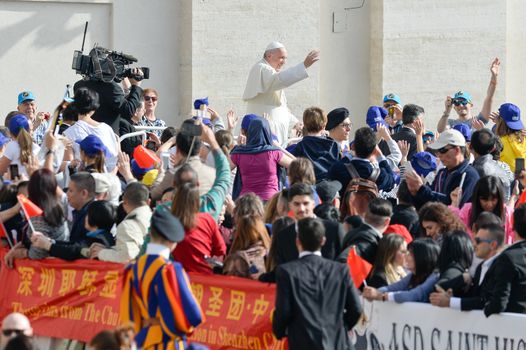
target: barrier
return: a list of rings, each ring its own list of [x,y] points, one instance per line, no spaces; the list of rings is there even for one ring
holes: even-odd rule
[[[88,341],[101,330],[114,328],[120,324],[119,310],[123,265],[89,260],[78,261],[73,263],[55,259],[38,260],[17,260],[15,269],[0,268],[0,279],[4,287],[0,289],[0,320],[13,310],[24,313],[29,317],[36,335]],[[462,312],[420,303],[365,302],[364,307],[365,318],[353,329],[352,336],[356,350],[526,350],[526,315],[514,314],[493,315],[487,319],[481,311]],[[264,349],[283,350],[287,348],[286,342],[275,340],[271,331],[271,315],[274,308],[275,286],[236,277],[199,275],[189,273],[194,294],[201,305],[206,321],[200,325],[189,339],[207,345],[212,349]]]
[[[0,320],[13,311],[24,313],[30,320],[36,335],[78,340],[88,342],[97,333],[106,329],[113,329],[120,324],[120,298],[124,265],[90,260],[68,262],[58,259],[50,258],[41,260],[16,260],[15,269],[8,269],[2,264],[0,271],[0,280],[5,287],[0,289]],[[271,313],[274,308],[275,286],[236,277],[200,275],[190,273],[189,276],[194,294],[201,305],[206,321],[198,327],[189,340],[205,344],[212,349],[285,349],[286,345],[273,337],[271,329]]]
[[[354,329],[355,350],[492,350],[526,350],[526,315],[505,313],[486,318],[482,311],[475,311],[463,312],[446,308],[441,308],[421,303],[410,303],[398,304],[390,302],[364,302],[365,322],[361,321]]]

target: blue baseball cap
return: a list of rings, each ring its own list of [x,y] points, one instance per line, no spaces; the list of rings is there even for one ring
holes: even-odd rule
[[[196,99],[194,102],[194,109],[199,110],[202,104],[208,106],[209,104],[208,97],[206,97],[201,99]]]
[[[471,142],[471,128],[467,125],[465,123],[461,123],[454,125],[452,128],[460,132],[464,137],[466,141],[467,142]]]
[[[426,177],[430,173],[436,170],[437,166],[437,162],[435,156],[428,152],[419,152],[414,155],[410,162],[413,168],[417,174]]]
[[[31,91],[22,91],[18,96],[18,105],[19,105],[29,100],[34,100],[36,99],[34,95]]]
[[[511,103],[505,103],[500,106],[499,110],[499,114],[509,128],[515,130],[521,130],[525,128],[521,120],[521,115],[519,107]]]
[[[461,91],[457,91],[459,92],[456,92],[453,98],[456,99],[463,99],[470,103],[472,103],[472,96],[467,92]]]
[[[102,152],[106,155],[108,151],[106,147],[102,142],[98,136],[94,135],[89,135],[82,140],[77,142],[80,146],[81,150],[84,151],[85,154],[89,156],[93,156],[100,152]]]
[[[248,130],[250,123],[252,120],[260,118],[260,117],[254,114],[248,114],[244,116],[241,123],[241,129],[246,130]]]
[[[377,124],[380,124],[386,127],[388,126],[384,119],[386,117],[388,113],[384,108],[376,106],[370,106],[367,112],[366,121],[367,125],[373,129],[375,131],[377,131]]]
[[[10,119],[8,128],[12,135],[16,137],[17,135],[18,137],[19,132],[22,128],[29,132],[30,128],[29,127],[29,123],[27,117],[23,114],[16,114]]]
[[[397,104],[401,104],[401,100],[399,96],[395,94],[391,93],[390,93],[386,95],[385,95],[383,99],[383,103],[389,102],[391,101],[396,103]]]

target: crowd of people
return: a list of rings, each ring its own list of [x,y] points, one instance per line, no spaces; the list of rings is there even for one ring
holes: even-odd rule
[[[278,339],[287,336],[292,350],[327,341],[342,349],[350,345],[345,332],[355,326],[362,310],[347,262],[351,251],[373,265],[370,274],[359,289],[366,299],[400,303],[412,301],[465,310],[481,309],[488,316],[502,312],[526,313],[526,170],[526,133],[518,106],[507,102],[494,109],[493,96],[498,85],[499,59],[491,63],[488,91],[480,113],[475,116],[471,94],[461,90],[445,99],[445,111],[436,126],[430,124],[421,105],[403,104],[400,97],[390,92],[362,118],[343,107],[326,112],[318,107],[305,108],[301,120],[276,128],[278,116],[247,114],[240,118],[231,110],[222,117],[205,99],[195,101],[196,115],[170,127],[154,112],[161,97],[155,89],[143,89],[135,81],[129,94],[140,95],[139,104],[120,117],[133,126],[155,127],[146,140],[122,147],[116,134],[120,122],[106,123],[95,116],[104,100],[92,87],[78,86],[71,101],[62,102],[54,115],[37,111],[37,96],[28,90],[19,94],[17,110],[9,113],[0,132],[0,172],[3,177],[0,192],[0,218],[7,232],[1,243],[7,251],[2,264],[11,269],[19,259],[59,258],[69,260],[93,259],[129,264],[123,296],[130,307],[121,311],[121,320],[134,322],[128,330],[101,334],[92,340],[91,349],[111,348],[97,344],[115,344],[117,350],[135,334],[136,347],[147,348],[171,342],[177,349],[186,347],[186,335],[202,322],[201,310],[188,285],[185,272],[221,274],[278,284],[272,330]],[[31,328],[21,314],[3,320],[3,336],[31,337]],[[247,98],[269,88],[275,92],[305,77],[304,71],[318,59],[312,52],[298,70],[304,72],[287,85],[271,82],[247,94]],[[263,62],[275,63],[273,75],[280,73],[284,47],[274,43],[266,50]],[[42,215],[27,218],[19,211],[18,194],[22,194],[44,211]],[[157,298],[148,310],[133,304],[142,298]],[[146,166],[137,149],[157,160]],[[133,265],[152,272],[144,279]],[[155,290],[155,295],[141,295],[139,288]],[[173,288],[183,301],[171,299]],[[363,118],[367,126],[353,129]],[[20,323],[24,328],[9,326],[11,321]],[[324,333],[329,340],[315,336]]]

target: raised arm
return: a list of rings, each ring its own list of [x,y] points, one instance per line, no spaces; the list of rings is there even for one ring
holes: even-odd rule
[[[451,96],[447,96],[445,102],[445,109],[443,114],[439,120],[438,124],[437,125],[437,131],[440,133],[444,132],[447,126],[447,122],[452,108],[452,100]]]
[[[492,63],[490,68],[491,76],[489,84],[487,89],[487,93],[480,114],[484,120],[485,124],[489,119],[492,108],[493,99],[495,92],[497,84],[500,67],[500,60],[497,58],[495,58]]]

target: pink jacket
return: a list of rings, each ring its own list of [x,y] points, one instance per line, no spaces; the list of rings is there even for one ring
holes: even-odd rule
[[[465,203],[461,209],[460,209],[451,205],[450,204],[449,208],[452,212],[458,215],[461,220],[465,225],[469,234],[473,237],[473,234],[470,226],[469,225],[469,219],[471,215],[472,203]],[[504,244],[508,245],[513,243],[514,239],[514,235],[512,222],[513,214],[513,208],[505,206],[506,213],[505,218],[505,237]]]

